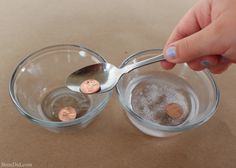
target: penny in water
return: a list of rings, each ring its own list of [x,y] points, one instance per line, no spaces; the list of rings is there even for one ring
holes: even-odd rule
[[[58,118],[62,121],[70,121],[76,119],[76,115],[77,115],[75,108],[74,108],[70,106],[66,107],[65,107],[60,110],[58,114]]]
[[[171,104],[167,104],[165,108],[166,114],[170,117],[174,119],[179,119],[181,118],[183,114],[183,110],[181,106],[179,104],[175,103],[169,103]]]

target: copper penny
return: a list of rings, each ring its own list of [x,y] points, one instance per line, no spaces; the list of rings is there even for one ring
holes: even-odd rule
[[[181,106],[179,104],[175,103],[169,103],[171,104],[167,104],[165,108],[166,112],[168,116],[174,119],[178,119],[181,118],[182,114],[183,116],[183,111]]]
[[[93,79],[90,79],[86,80],[83,82],[82,83],[80,86],[80,89],[82,93],[89,94],[95,93],[99,91],[100,89],[100,84],[97,80]]]
[[[77,114],[75,108],[74,108],[70,106],[66,107],[65,107],[60,110],[58,114],[58,118],[62,121],[70,121],[75,119]]]

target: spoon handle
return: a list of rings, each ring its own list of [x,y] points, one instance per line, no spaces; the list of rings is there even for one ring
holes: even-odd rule
[[[157,62],[164,60],[165,60],[163,53],[162,54],[146,59],[139,62],[128,65],[122,68],[121,67],[122,73],[126,73],[130,72],[130,71],[143,66]]]

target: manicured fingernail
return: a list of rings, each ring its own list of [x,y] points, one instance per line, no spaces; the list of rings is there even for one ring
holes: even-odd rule
[[[223,63],[228,63],[229,61],[227,58],[223,57],[221,57],[220,62]]]
[[[170,59],[174,59],[176,56],[176,47],[169,47],[166,51],[166,56]]]
[[[202,60],[201,62],[201,66],[202,65],[207,67],[208,66],[210,66],[210,64],[208,60]]]

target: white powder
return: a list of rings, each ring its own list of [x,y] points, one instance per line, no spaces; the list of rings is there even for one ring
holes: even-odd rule
[[[159,124],[170,125],[177,125],[183,122],[183,121],[186,117],[189,111],[189,102],[187,96],[189,95],[182,89],[177,87],[176,84],[168,82],[164,80],[160,80],[150,79],[148,80],[143,80],[138,83],[133,89],[132,91],[131,102],[133,110],[141,116],[147,119],[153,121],[161,123]],[[165,113],[165,106],[170,103],[175,103],[179,104],[182,108],[184,113],[182,119],[173,119],[167,118],[166,114]]]

